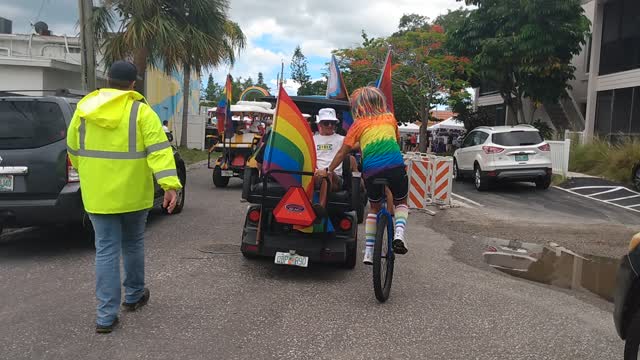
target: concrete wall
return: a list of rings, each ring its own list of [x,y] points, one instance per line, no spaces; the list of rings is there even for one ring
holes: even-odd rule
[[[80,90],[82,89],[81,78],[81,74],[78,72],[68,71],[57,69],[46,68],[42,70],[44,75],[43,80],[43,89],[52,89],[63,88]],[[102,79],[97,79],[97,87],[104,87],[107,85],[106,80]]]
[[[43,89],[43,69],[29,66],[4,66],[0,65],[0,90],[38,90]],[[36,93],[30,92],[24,94],[31,95],[42,95],[42,93]]]

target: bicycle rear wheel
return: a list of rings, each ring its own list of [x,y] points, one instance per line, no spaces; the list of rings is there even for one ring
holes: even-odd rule
[[[376,240],[374,246],[373,269],[373,281],[375,296],[379,302],[385,302],[389,297],[392,283],[393,275],[395,254],[390,250],[393,235],[393,225],[389,220],[388,216],[382,215],[379,220],[377,226]]]

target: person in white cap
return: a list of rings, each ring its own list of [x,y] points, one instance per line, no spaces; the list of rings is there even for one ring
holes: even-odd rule
[[[344,140],[344,136],[338,135],[335,131],[339,121],[336,116],[335,110],[331,108],[324,108],[319,110],[316,120],[318,127],[318,134],[314,135],[314,143],[316,148],[317,164],[317,169],[325,169],[329,167],[342,145]],[[342,164],[341,164],[330,174],[331,178],[329,179],[331,184],[330,191],[339,191],[342,186]],[[322,177],[316,177],[316,184],[322,184]]]

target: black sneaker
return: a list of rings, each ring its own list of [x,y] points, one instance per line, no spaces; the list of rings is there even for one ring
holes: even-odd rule
[[[137,310],[148,303],[150,296],[150,292],[148,288],[144,288],[143,295],[136,303],[129,303],[123,302],[122,305],[125,310],[128,311],[132,312]]]
[[[399,239],[394,239],[392,243],[393,251],[394,253],[398,254],[403,255],[408,253],[408,249],[407,249],[403,240]]]
[[[111,325],[101,325],[97,324],[96,327],[96,333],[103,334],[107,334],[112,332],[114,327],[118,324],[119,320],[117,316]]]

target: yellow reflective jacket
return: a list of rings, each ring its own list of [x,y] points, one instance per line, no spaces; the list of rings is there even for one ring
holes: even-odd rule
[[[93,92],[83,98],[78,104],[68,130],[67,139],[67,148],[72,165],[77,169],[80,177],[82,199],[86,212],[100,214],[114,214],[131,212],[152,208],[154,192],[153,175],[164,190],[178,189],[182,187],[177,175],[173,151],[162,128],[160,119],[150,106],[145,103],[142,95],[134,91],[125,91],[113,89],[101,89]]]

